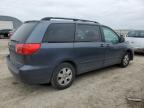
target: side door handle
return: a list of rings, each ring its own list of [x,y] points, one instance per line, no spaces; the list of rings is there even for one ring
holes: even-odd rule
[[[100,44],[100,47],[104,47],[104,44]]]

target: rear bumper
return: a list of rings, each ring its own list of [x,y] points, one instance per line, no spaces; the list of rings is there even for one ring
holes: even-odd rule
[[[18,79],[25,83],[32,84],[38,84],[49,83],[51,79],[53,69],[52,67],[44,66],[37,66],[23,65],[23,66],[19,68],[13,64],[10,60],[9,56],[7,56],[7,64],[8,68],[13,75]]]

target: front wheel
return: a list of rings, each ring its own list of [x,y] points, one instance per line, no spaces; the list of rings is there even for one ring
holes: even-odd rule
[[[128,66],[130,61],[130,57],[129,53],[126,53],[123,57],[120,64],[121,67],[127,67]]]
[[[72,84],[75,77],[75,69],[71,64],[67,63],[63,63],[61,64],[54,70],[53,75],[51,81],[52,86],[57,89],[64,89],[68,88]]]

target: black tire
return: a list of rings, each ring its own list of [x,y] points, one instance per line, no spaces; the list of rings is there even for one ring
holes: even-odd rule
[[[53,73],[51,81],[52,86],[55,88],[60,90],[65,89],[71,86],[75,78],[75,69],[71,64],[67,63],[63,63],[58,66],[56,68]],[[69,77],[69,81],[68,79]]]
[[[127,67],[129,65],[130,59],[130,55],[127,51],[127,53],[125,53],[121,60],[120,66],[123,68]]]

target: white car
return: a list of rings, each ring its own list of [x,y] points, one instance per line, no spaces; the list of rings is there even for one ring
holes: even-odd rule
[[[128,32],[128,34],[125,40],[128,42],[129,42],[129,44],[133,47],[135,52],[140,52],[144,53],[144,31],[140,30],[134,30],[136,31],[132,31]]]

